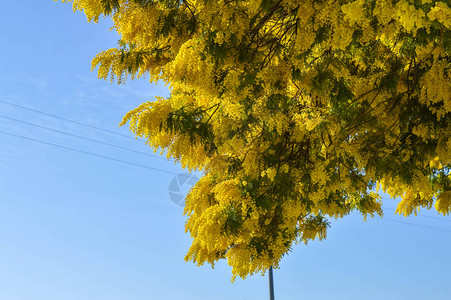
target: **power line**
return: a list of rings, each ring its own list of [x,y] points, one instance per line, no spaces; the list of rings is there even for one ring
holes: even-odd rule
[[[28,122],[12,118],[6,116],[0,115],[0,118],[2,118],[16,122],[25,124],[39,128],[45,129],[51,131],[66,135],[93,142],[120,149],[136,153],[143,155],[154,157],[161,159],[168,160],[165,158],[160,156],[147,153],[120,146],[105,142],[100,141],[98,140],[85,137],[66,132],[43,126]]]
[[[429,229],[434,230],[451,233],[451,230],[444,229],[436,227],[429,226],[423,225],[418,224],[409,222],[401,221],[388,218],[383,217],[382,220],[386,220],[392,222],[398,223],[415,226]]]
[[[418,212],[417,216],[425,217],[426,218],[435,219],[443,221],[451,222],[451,219],[447,219],[438,217],[430,216],[422,214],[419,214]],[[383,210],[387,210],[396,211],[395,209],[389,208],[383,208]]]
[[[35,109],[23,106],[3,100],[0,99],[0,103],[3,103],[21,109],[30,111],[44,115],[48,116],[65,121],[84,126],[93,129],[111,134],[131,139],[136,140],[136,138],[126,135],[115,132],[101,128],[91,125],[77,121],[58,116],[58,115],[48,113]]]
[[[48,142],[19,135],[6,132],[0,130],[0,133],[7,135],[16,137],[28,140],[47,145],[76,152],[92,156],[109,160],[119,162],[126,164],[131,165],[142,168],[148,169],[165,173],[175,175],[180,175],[177,173],[157,168],[155,168],[143,165],[130,162],[114,158],[86,151],[80,150],[73,148],[60,145]]]

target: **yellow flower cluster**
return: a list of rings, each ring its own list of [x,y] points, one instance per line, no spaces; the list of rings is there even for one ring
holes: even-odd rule
[[[329,218],[340,218],[358,210],[365,218],[382,214],[379,190],[401,199],[396,212],[405,215],[416,213],[422,207],[435,209],[445,215],[451,213],[451,76],[450,47],[451,11],[449,2],[432,0],[324,1],[307,0],[247,1],[216,1],[62,0],[73,3],[73,9],[84,11],[89,21],[97,22],[101,14],[109,14],[121,39],[118,47],[99,53],[92,62],[93,69],[98,68],[98,77],[122,83],[127,79],[149,74],[151,83],[163,80],[170,85],[171,97],[144,103],[125,115],[121,125],[128,123],[135,134],[144,138],[150,147],[175,159],[184,167],[204,171],[204,175],[187,195],[185,213],[188,217],[186,229],[194,240],[185,258],[200,264],[226,259],[232,268],[233,278],[265,271],[271,265],[277,267],[281,258],[297,243],[326,238]]]

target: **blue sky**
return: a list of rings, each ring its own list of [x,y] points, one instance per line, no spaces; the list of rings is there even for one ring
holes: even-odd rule
[[[16,119],[142,152],[153,154],[142,142],[99,131],[6,104],[5,101],[130,136],[126,128],[119,128],[118,124],[124,114],[144,101],[169,94],[164,85],[151,85],[144,79],[117,86],[96,78],[95,72],[90,72],[90,60],[99,52],[115,46],[119,36],[107,29],[112,25],[105,19],[98,24],[87,23],[81,13],[73,13],[70,5],[46,1],[5,1],[0,26],[2,39],[0,75],[0,130],[17,136],[0,135],[0,300],[119,299],[264,299],[268,297],[267,276],[257,275],[231,283],[231,270],[225,262],[220,262],[213,269],[209,266],[198,267],[183,260],[191,239],[184,232],[184,210],[169,200],[168,187],[175,174],[184,171],[172,162],[159,158],[110,147],[11,120]],[[395,201],[384,197],[385,216],[365,222],[356,214],[333,222],[326,241],[297,245],[274,272],[276,299],[451,299],[449,284],[451,277],[451,217],[443,217],[432,211],[422,211],[418,217],[408,218],[394,216]],[[169,172],[164,173],[23,139],[18,135]]]

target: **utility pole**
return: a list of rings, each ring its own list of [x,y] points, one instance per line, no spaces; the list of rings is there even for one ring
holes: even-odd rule
[[[274,300],[274,292],[273,275],[273,269],[271,265],[268,271],[269,273],[269,298],[270,300]]]

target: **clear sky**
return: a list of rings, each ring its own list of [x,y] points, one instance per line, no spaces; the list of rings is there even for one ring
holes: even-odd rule
[[[268,278],[258,274],[231,284],[231,268],[223,261],[213,269],[209,266],[198,267],[183,259],[191,240],[184,230],[183,209],[171,202],[168,195],[168,187],[175,174],[183,170],[170,161],[93,142],[20,122],[26,122],[149,154],[154,154],[140,141],[107,133],[8,104],[7,102],[130,136],[127,128],[119,128],[118,124],[125,113],[145,101],[152,101],[155,95],[166,96],[168,92],[164,85],[150,85],[144,79],[118,86],[96,79],[96,72],[90,72],[90,60],[99,52],[115,46],[119,37],[108,29],[111,25],[106,19],[99,24],[87,23],[82,13],[73,13],[70,5],[46,0],[26,0],[22,1],[3,1],[0,22],[1,47],[0,84],[0,300],[68,300],[211,299],[268,299]],[[356,214],[333,222],[326,241],[296,246],[274,272],[276,299],[451,299],[451,217],[442,217],[434,211],[421,211],[418,217],[405,218],[394,215],[395,201],[384,197],[385,216],[364,221]],[[69,148],[132,163],[124,163],[67,149]],[[22,137],[67,147],[63,148],[37,142]]]

